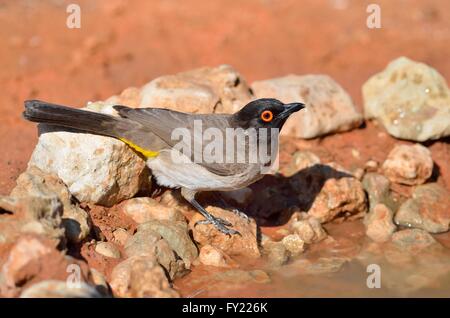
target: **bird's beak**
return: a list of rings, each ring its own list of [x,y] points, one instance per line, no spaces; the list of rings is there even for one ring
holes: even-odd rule
[[[285,108],[278,116],[282,118],[285,118],[289,116],[293,113],[305,108],[305,105],[302,103],[290,103],[288,104],[284,104]]]

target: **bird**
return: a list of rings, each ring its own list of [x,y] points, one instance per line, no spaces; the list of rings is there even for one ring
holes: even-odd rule
[[[117,112],[117,116],[69,107],[38,100],[25,100],[23,116],[28,121],[53,125],[58,127],[74,129],[78,132],[102,135],[118,139],[125,143],[144,158],[158,185],[170,188],[180,188],[182,197],[192,205],[205,218],[195,224],[211,224],[219,231],[229,236],[239,234],[230,222],[211,215],[196,199],[196,193],[207,191],[231,191],[243,188],[261,179],[264,175],[262,169],[273,163],[272,156],[269,160],[235,161],[241,151],[247,155],[250,149],[258,149],[262,145],[267,147],[273,141],[271,135],[265,137],[260,132],[264,129],[276,132],[276,138],[289,116],[305,107],[304,103],[298,102],[285,104],[274,98],[262,98],[251,101],[233,114],[208,114],[186,113],[163,108],[132,108],[121,105],[114,105],[113,109]],[[213,129],[225,135],[227,131],[239,131],[248,136],[250,132],[256,131],[255,138],[245,138],[244,148],[238,149],[231,160],[222,161],[196,160],[196,156],[201,155],[207,146],[202,143],[202,138],[195,126],[197,122],[201,124],[203,132]],[[174,138],[173,133],[178,130],[191,135],[191,140],[182,140]],[[184,160],[174,160],[173,153],[180,154],[183,147],[191,151],[180,155]],[[232,139],[242,146],[237,139],[236,135]],[[275,151],[279,151],[277,142]]]

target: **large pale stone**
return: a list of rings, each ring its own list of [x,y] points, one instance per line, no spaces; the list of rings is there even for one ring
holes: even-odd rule
[[[398,138],[420,141],[439,138],[450,135],[450,93],[445,80],[436,70],[425,64],[416,62],[404,57],[400,57],[389,64],[386,69],[370,78],[363,86],[364,109],[366,118],[375,118],[381,122],[389,133]]]
[[[148,180],[148,176],[144,160],[140,157],[124,143],[116,139],[103,136],[65,131],[57,131],[50,126],[40,125],[40,138],[29,163],[29,167],[33,165],[48,173],[54,173],[66,184],[72,194],[80,201],[109,206],[132,197],[137,193],[144,181]]]
[[[139,89],[135,88],[130,88],[124,91],[118,96],[114,96],[105,101],[107,105],[118,104],[126,105],[132,107],[142,107],[167,108],[183,112],[202,113],[233,113],[241,108],[253,98],[251,92],[245,81],[238,72],[228,65],[221,65],[216,67],[204,67],[172,75],[167,75],[156,78]],[[105,109],[115,113],[109,107]]]
[[[290,116],[283,128],[282,134],[303,138],[312,138],[334,132],[339,132],[346,131],[359,126],[362,122],[362,116],[356,109],[349,95],[341,86],[328,76],[324,75],[307,75],[303,76],[293,75],[283,77],[254,82],[251,86],[254,93],[257,98],[275,98],[285,103],[296,102],[304,102],[306,105],[306,109]]]

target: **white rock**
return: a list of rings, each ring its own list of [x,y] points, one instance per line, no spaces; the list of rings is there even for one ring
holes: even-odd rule
[[[339,132],[346,131],[359,126],[362,122],[362,115],[358,113],[349,95],[341,86],[328,76],[324,75],[307,75],[303,76],[291,75],[283,77],[254,82],[251,86],[254,93],[257,98],[275,98],[285,103],[296,102],[304,102],[306,105],[306,109],[292,115],[287,121],[283,129],[282,134],[303,138],[312,138],[334,132]]]
[[[155,79],[141,88],[139,107],[147,107],[168,108],[184,112],[205,113],[233,113],[238,110],[251,100],[252,96],[249,88],[241,76],[231,66],[224,65],[213,68],[206,67],[172,75],[163,76]]]
[[[32,155],[29,166],[33,165],[48,173],[54,173],[66,184],[72,194],[80,201],[109,206],[113,205],[125,199],[133,197],[139,190],[143,182],[147,182],[148,178],[144,160],[137,155],[125,144],[117,139],[96,135],[63,131],[54,131],[50,126],[40,125],[41,134],[37,145]]]
[[[121,257],[120,251],[118,249],[114,244],[107,242],[100,242],[96,244],[95,249],[96,252],[106,257],[113,258],[117,259]]]
[[[386,69],[370,78],[363,86],[364,109],[366,118],[375,118],[381,122],[389,133],[398,138],[420,141],[439,138],[450,135],[450,93],[445,80],[436,70],[425,64],[416,62],[404,57],[400,57],[389,64]]]
[[[298,235],[301,240],[308,244],[318,242],[326,238],[327,234],[321,225],[320,221],[313,217],[308,216],[304,218],[299,219],[294,217],[291,217],[290,227],[293,232]]]
[[[286,236],[282,239],[282,243],[291,254],[291,255],[295,256],[303,252],[304,250],[304,245],[305,243],[298,234],[291,234]]]
[[[228,266],[226,256],[223,252],[223,251],[213,246],[209,245],[204,245],[200,250],[199,257],[199,261],[203,264],[209,266],[223,267],[227,267]]]

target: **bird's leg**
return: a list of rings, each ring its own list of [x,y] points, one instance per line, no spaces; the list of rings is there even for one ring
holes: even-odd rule
[[[205,220],[198,221],[194,226],[201,224],[211,224],[215,226],[219,231],[230,236],[234,234],[241,234],[237,231],[227,227],[233,225],[229,222],[220,218],[215,217],[208,212],[195,200],[195,196],[196,192],[182,187],[181,191],[181,195],[194,207],[205,217]]]
[[[220,196],[217,192],[215,193],[214,193],[219,199],[222,205],[225,209],[229,210],[238,216],[242,218],[248,222],[249,223],[250,223],[250,219],[247,214],[246,214],[238,209],[233,207],[224,200],[222,196]]]

